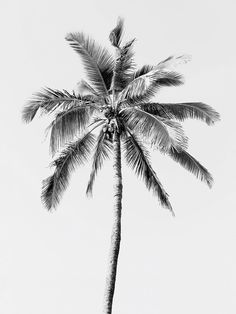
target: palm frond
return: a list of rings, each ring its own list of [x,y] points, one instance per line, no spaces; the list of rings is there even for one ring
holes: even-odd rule
[[[49,88],[45,88],[40,92],[33,94],[32,98],[23,109],[22,117],[24,122],[28,123],[32,121],[36,114],[39,109],[42,109],[42,113],[50,113],[56,109],[60,107],[60,109],[70,108],[71,106],[83,104],[93,100],[93,98],[86,96],[82,97],[81,95],[70,94],[69,92],[65,90],[61,91],[54,89]]]
[[[59,148],[69,141],[73,140],[74,136],[80,134],[88,125],[91,121],[95,108],[88,106],[75,106],[71,108],[63,111],[57,114],[55,119],[51,123],[48,128],[51,129],[50,140],[50,149],[53,156]]]
[[[113,73],[114,62],[113,58],[106,49],[98,45],[94,40],[80,32],[75,33],[69,33],[66,38],[70,45],[81,57],[88,76],[91,82],[96,90],[99,94],[104,95],[108,94],[108,91],[110,87]]]
[[[168,196],[151,165],[149,160],[149,156],[148,152],[143,145],[136,135],[129,133],[129,134],[124,141],[124,147],[125,157],[128,165],[135,171],[137,175],[143,179],[148,189],[153,191],[153,193],[157,195],[162,205],[167,208],[173,213],[171,205],[168,199]]]
[[[156,115],[166,119],[173,119],[173,116],[167,111],[169,110],[165,110],[165,107],[160,105],[159,103],[147,102],[149,103],[141,103],[135,107],[139,108],[144,111],[153,115]]]
[[[128,86],[124,89],[119,98],[119,101],[122,102],[125,100],[128,106],[132,105],[136,105],[142,102],[147,101],[154,96],[160,87],[165,86],[177,86],[183,84],[183,79],[181,75],[175,72],[162,72],[153,70],[136,78],[128,84]]]
[[[41,197],[43,203],[48,210],[50,210],[58,205],[62,195],[68,185],[71,173],[77,165],[80,165],[87,161],[88,157],[95,142],[95,137],[90,133],[88,133],[82,137],[82,138],[71,144],[61,153],[60,157],[53,162],[53,166],[55,166],[55,170],[53,174],[49,177],[43,181],[42,193]]]
[[[169,57],[158,64],[155,68],[161,71],[165,71],[166,70],[171,71],[175,70],[176,67],[180,65],[184,64],[190,61],[191,60],[191,56],[186,54],[182,55],[174,55]]]
[[[196,102],[190,103],[151,103],[141,104],[140,107],[143,110],[149,113],[182,121],[188,118],[192,118],[199,119],[210,125],[214,124],[215,122],[220,120],[219,112],[217,112],[210,106],[200,102]]]
[[[89,181],[87,186],[86,193],[88,195],[92,195],[93,186],[96,175],[99,169],[101,169],[104,160],[108,158],[110,153],[112,149],[112,144],[106,137],[106,135],[102,128],[99,134],[97,139],[97,143],[95,148],[95,152],[93,158],[92,170],[91,172]]]
[[[213,178],[212,176],[205,167],[201,165],[199,161],[198,161],[192,156],[187,152],[184,150],[177,150],[176,148],[172,147],[169,151],[168,153],[171,158],[177,162],[186,169],[192,173],[198,178],[202,181],[203,181],[210,187],[212,187],[213,182]]]
[[[150,65],[143,65],[140,69],[136,70],[133,74],[133,78],[135,79],[141,76],[146,74],[154,69],[154,66]]]
[[[111,32],[109,36],[109,39],[111,43],[114,47],[119,48],[121,43],[124,27],[124,20],[122,18],[118,18],[117,24],[116,26]]]
[[[189,55],[174,55],[176,56],[171,56],[161,62],[156,66],[150,65],[145,65],[141,67],[141,68],[134,72],[134,78],[136,78],[145,74],[153,70],[164,71],[174,71],[177,66],[188,62],[191,60],[191,56]]]
[[[120,113],[121,118],[128,127],[136,132],[146,139],[150,144],[154,146],[158,146],[161,150],[165,151],[169,150],[171,146],[178,148],[186,148],[187,144],[187,138],[184,134],[184,132],[180,124],[174,121],[171,121],[148,113],[137,108],[125,108]]]
[[[119,48],[117,52],[118,56],[116,60],[112,82],[112,89],[119,91],[123,90],[131,80],[132,78],[135,65],[133,58],[134,52],[133,54],[132,48],[133,42],[134,44],[135,39],[133,39],[126,43],[123,47]]]

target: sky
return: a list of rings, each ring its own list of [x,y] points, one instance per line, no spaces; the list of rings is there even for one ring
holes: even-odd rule
[[[186,53],[192,55],[192,61],[178,69],[185,77],[185,86],[163,89],[155,98],[161,102],[202,101],[214,107],[221,114],[221,121],[211,128],[200,121],[187,120],[183,125],[189,138],[189,151],[212,173],[215,183],[211,190],[180,166],[157,152],[152,152],[152,164],[169,195],[176,217],[161,207],[156,199],[124,164],[123,171],[124,187],[122,223],[122,238],[113,310],[113,314],[190,314],[232,314],[236,312],[235,288],[236,274],[235,266],[236,262],[235,244],[236,240],[235,161],[235,96],[235,1],[191,1],[107,1],[54,1],[6,1],[2,0],[0,6],[1,16],[1,78],[2,96],[0,110],[1,151],[0,267],[0,312],[6,314],[69,314],[80,313],[89,314],[102,312],[104,289],[113,213],[112,162],[108,162],[98,175],[92,200],[86,198],[85,191],[90,171],[90,164],[77,170],[72,177],[68,188],[57,210],[51,213],[47,212],[40,202],[41,181],[51,173],[48,141],[44,131],[48,124],[48,119],[38,118],[28,125],[21,121],[21,110],[32,94],[45,86],[72,91],[84,74],[79,58],[64,39],[67,32],[84,31],[110,50],[108,36],[120,15],[125,19],[125,39],[137,38],[135,45],[136,64],[156,64],[171,55]]]

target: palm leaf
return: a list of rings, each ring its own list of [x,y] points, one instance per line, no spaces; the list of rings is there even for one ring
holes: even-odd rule
[[[148,65],[143,65],[140,69],[136,70],[133,74],[133,78],[135,79],[139,77],[148,73],[154,69],[154,66]]]
[[[175,72],[162,72],[154,70],[149,72],[140,76],[139,76],[129,83],[129,84],[124,90],[119,98],[120,103],[125,101],[126,99],[127,105],[136,105],[142,102],[147,101],[154,96],[160,87],[165,86],[177,86],[183,84],[182,76]]]
[[[68,108],[76,104],[77,105],[86,103],[93,100],[93,98],[86,96],[83,97],[79,95],[71,94],[65,90],[61,91],[49,88],[45,88],[40,92],[33,94],[32,98],[27,104],[24,108],[22,115],[23,121],[27,123],[32,121],[36,114],[39,109],[43,109],[42,113],[50,113],[58,108],[63,109]]]
[[[196,159],[184,150],[178,150],[173,147],[169,150],[169,152],[168,153],[170,157],[181,165],[186,169],[192,173],[198,178],[202,181],[203,181],[210,187],[212,187],[213,182],[213,178],[212,176],[205,167],[200,164]]]
[[[121,43],[124,27],[124,20],[122,18],[118,18],[117,24],[116,26],[111,32],[109,36],[109,39],[111,43],[114,47],[119,48]]]
[[[121,118],[128,127],[136,132],[149,141],[149,143],[155,146],[157,145],[161,150],[168,151],[172,145],[177,148],[185,148],[187,144],[187,138],[184,134],[183,130],[180,124],[174,121],[171,121],[148,113],[139,109],[135,108],[125,108],[120,113]]]
[[[113,73],[114,62],[113,58],[106,49],[100,46],[92,39],[86,36],[80,32],[75,33],[71,33],[67,35],[66,39],[70,45],[81,57],[88,76],[91,82],[98,93],[104,95],[108,94],[108,91],[110,87]]]
[[[73,140],[74,136],[82,132],[87,127],[90,122],[94,112],[96,108],[88,106],[76,106],[69,109],[61,112],[56,115],[56,117],[49,126],[49,129],[51,129],[50,142],[50,149],[53,156],[56,151],[66,143]]]
[[[149,156],[148,152],[143,145],[136,135],[129,133],[129,134],[124,141],[124,145],[125,157],[128,165],[135,171],[137,175],[143,179],[145,183],[148,190],[152,190],[158,197],[162,205],[167,208],[173,213],[171,205],[168,199],[168,195],[164,189],[155,172],[152,168],[149,160]]]
[[[169,71],[174,71],[177,66],[182,64],[186,63],[191,60],[191,56],[189,55],[178,55],[174,56],[171,56],[159,63],[157,66],[147,65],[142,66],[141,68],[134,72],[134,78],[136,78],[145,74],[153,70],[164,71],[168,70]]]
[[[97,139],[97,143],[95,148],[95,152],[93,158],[92,170],[91,172],[89,181],[87,186],[86,193],[88,195],[92,195],[93,186],[96,175],[99,169],[101,169],[104,160],[108,158],[110,153],[112,149],[112,144],[106,137],[106,135],[102,129],[99,134]]]
[[[82,138],[71,144],[61,153],[60,157],[53,162],[55,169],[54,173],[49,177],[43,181],[42,196],[42,201],[46,208],[50,210],[58,205],[62,195],[68,185],[71,173],[77,165],[80,165],[87,161],[88,157],[95,142],[95,137],[90,133],[88,133],[82,137]]]
[[[161,62],[156,66],[149,65],[145,65],[140,68],[133,73],[133,78],[131,86],[130,85],[130,89],[124,92],[131,93],[132,97],[130,97],[129,103],[133,103],[137,104],[137,102],[146,101],[153,97],[157,91],[161,86],[177,86],[183,83],[181,75],[172,71],[179,65],[185,63],[191,60],[190,55],[179,55],[175,56],[171,56]],[[166,77],[157,82],[153,83],[153,81],[149,79],[150,75],[152,78],[153,73],[161,73]],[[137,99],[132,99],[133,97],[132,93],[132,89],[136,90],[136,95]],[[135,80],[139,78],[141,80]],[[147,88],[148,85],[150,89]]]
[[[171,71],[175,70],[176,67],[180,65],[184,64],[190,61],[192,56],[184,54],[186,55],[174,55],[169,57],[163,61],[158,64],[155,68],[161,71],[165,71],[166,70]]]
[[[220,119],[219,113],[217,112],[210,106],[200,102],[195,102],[193,103],[147,103],[140,106],[141,109],[149,113],[182,121],[188,118],[192,118],[199,119],[205,122],[209,125],[213,124]]]
[[[117,52],[118,56],[116,60],[112,82],[112,88],[116,91],[120,91],[124,89],[131,80],[133,75],[133,72],[135,65],[133,58],[134,53],[133,53],[132,49],[131,49],[134,42],[134,39],[125,44],[123,47],[119,48]]]
[[[173,119],[173,117],[169,112],[169,111],[165,109],[166,108],[158,103],[149,102],[147,103],[142,103],[138,105],[134,106],[138,108],[139,108],[144,111],[153,115],[156,115],[166,119]]]

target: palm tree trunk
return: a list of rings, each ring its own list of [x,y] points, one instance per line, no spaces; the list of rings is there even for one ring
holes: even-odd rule
[[[120,137],[119,133],[115,130],[113,143],[114,147],[114,162],[113,166],[115,183],[114,184],[114,201],[115,199],[114,208],[114,222],[112,231],[110,251],[109,260],[108,271],[106,281],[105,294],[104,303],[104,307],[103,314],[112,314],[112,305],[115,287],[118,258],[120,248],[121,234],[121,221],[122,199],[122,183],[121,162],[121,158]]]

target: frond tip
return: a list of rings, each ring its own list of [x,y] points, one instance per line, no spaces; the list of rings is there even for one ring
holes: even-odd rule
[[[114,47],[119,48],[121,43],[123,32],[124,24],[124,20],[122,18],[118,18],[117,24],[116,26],[111,32],[109,36],[109,39],[111,43]]]
[[[27,105],[26,104],[22,111],[22,118],[23,122],[27,123],[31,122],[34,118],[39,108],[39,106],[30,104],[29,102]]]
[[[180,65],[184,64],[190,61],[191,61],[192,58],[191,55],[187,55],[185,54],[183,55],[174,55],[169,57],[163,61],[159,63],[156,67],[159,70],[166,70],[170,71],[171,70],[175,70],[176,67]]]
[[[151,103],[141,104],[141,109],[149,113],[156,115],[163,116],[164,118],[168,117],[171,119],[175,119],[180,121],[184,121],[186,119],[190,118],[202,120],[204,122],[209,125],[211,125],[220,120],[219,112],[217,112],[210,106],[200,102],[190,102],[186,103]]]
[[[23,109],[22,116],[23,121],[27,123],[31,122],[35,116],[37,112],[41,109],[43,113],[50,113],[59,108],[61,109],[68,108],[72,105],[79,104],[86,98],[82,98],[79,94],[77,97],[74,93],[72,94],[65,90],[61,91],[56,89],[52,89],[47,87],[38,92],[33,94],[31,98]]]
[[[177,162],[187,170],[192,173],[198,178],[202,181],[204,182],[211,188],[213,184],[213,177],[205,167],[201,165],[199,161],[198,161],[192,156],[184,150],[177,150],[173,147],[172,147],[169,152],[169,156],[174,160]]]

